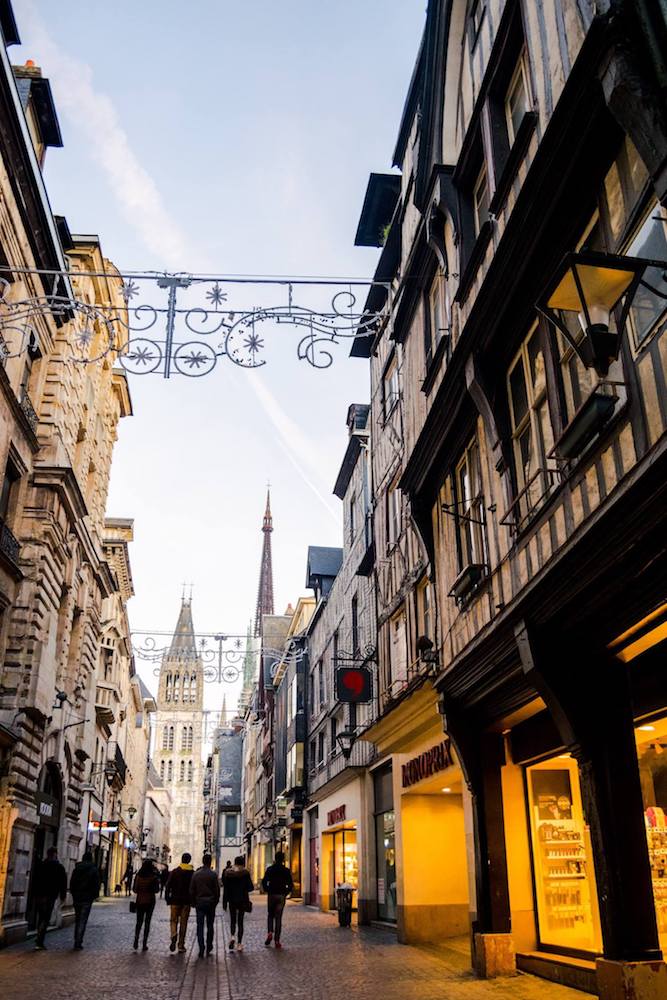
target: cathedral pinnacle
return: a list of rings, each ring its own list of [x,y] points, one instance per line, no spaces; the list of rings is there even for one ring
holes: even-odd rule
[[[255,636],[260,636],[262,632],[262,619],[264,615],[272,615],[274,611],[274,602],[271,545],[271,534],[273,530],[272,517],[270,503],[270,490],[267,490],[266,507],[262,523],[263,541],[257,602],[254,629]]]

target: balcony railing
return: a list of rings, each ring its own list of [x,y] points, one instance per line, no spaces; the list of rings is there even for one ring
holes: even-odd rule
[[[4,522],[0,520],[0,551],[14,563],[18,565],[20,553],[20,545],[18,541],[11,531]]]
[[[39,419],[31,400],[27,392],[23,390],[20,396],[19,403],[24,415],[33,431],[36,431]]]
[[[376,749],[373,744],[359,739],[353,746],[350,757],[346,759],[340,751],[331,754],[326,762],[318,765],[309,772],[308,787],[311,794],[319,789],[348,768],[368,767],[376,757]]]

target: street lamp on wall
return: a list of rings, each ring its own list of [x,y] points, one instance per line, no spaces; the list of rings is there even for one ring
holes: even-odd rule
[[[345,729],[337,735],[336,740],[340,747],[342,753],[345,760],[349,760],[354,744],[356,741],[356,731],[349,729]]]
[[[626,322],[637,290],[641,284],[661,298],[666,299],[665,295],[643,279],[647,268],[667,269],[667,262],[589,251],[566,254],[537,303],[537,308],[563,335],[587,368],[594,368],[600,378],[606,378],[611,363],[617,359]],[[576,337],[573,331],[576,321],[580,326],[584,337]]]

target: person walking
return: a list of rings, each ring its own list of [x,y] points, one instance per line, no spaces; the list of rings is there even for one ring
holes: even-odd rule
[[[243,951],[244,916],[246,912],[251,912],[252,904],[248,894],[253,891],[254,887],[249,871],[245,868],[245,859],[242,855],[235,858],[234,867],[228,866],[223,873],[223,910],[229,909],[231,938],[229,944],[229,950],[233,951],[235,947],[235,936],[238,927],[238,940],[237,951]]]
[[[199,948],[199,957],[203,958],[205,953],[204,930],[204,923],[206,923],[206,954],[210,955],[213,949],[214,927],[215,910],[220,898],[220,887],[218,879],[212,868],[212,856],[208,853],[203,855],[201,867],[193,874],[190,884],[190,900],[196,911],[197,937]]]
[[[169,875],[168,865],[163,865],[159,871],[160,891],[160,898],[162,898],[163,894]]]
[[[276,852],[274,863],[267,868],[262,881],[262,887],[267,894],[268,934],[264,944],[268,947],[274,939],[276,949],[281,949],[282,945],[280,941],[282,928],[282,917],[287,897],[293,890],[293,881],[291,873],[284,863],[284,856],[283,852]]]
[[[125,886],[125,895],[130,897],[132,890],[132,885],[133,881],[134,873],[131,860],[129,860],[123,878],[123,883]]]
[[[145,859],[135,877],[133,887],[136,894],[136,919],[133,949],[137,950],[139,946],[139,938],[143,925],[143,942],[142,949],[145,953],[148,949],[148,940],[152,916],[155,905],[156,895],[160,890],[160,879],[152,860]]]
[[[47,851],[46,858],[39,861],[35,870],[33,884],[36,909],[37,929],[35,948],[42,951],[46,947],[44,941],[56,899],[60,897],[61,904],[65,900],[67,889],[67,875],[64,867],[58,860],[56,847],[52,846]]]
[[[72,896],[75,913],[74,938],[74,949],[80,951],[83,947],[83,939],[93,902],[98,897],[100,888],[100,876],[99,869],[93,861],[93,856],[91,850],[86,850],[83,855],[82,860],[76,864],[70,879],[70,892]]]
[[[170,951],[174,953],[178,936],[178,953],[185,953],[185,939],[190,910],[190,885],[194,871],[191,861],[191,855],[187,852],[182,855],[181,863],[174,869],[169,874],[165,887],[165,901],[170,907],[170,930],[171,934]]]

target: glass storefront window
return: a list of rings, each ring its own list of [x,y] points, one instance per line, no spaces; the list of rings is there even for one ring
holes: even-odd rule
[[[345,883],[353,886],[353,909],[357,908],[358,870],[357,847],[357,834],[355,828],[346,828],[333,832],[333,876],[334,882],[332,894],[332,908],[335,908],[336,902],[335,891],[338,885]]]
[[[663,950],[667,949],[667,717],[660,720],[640,724],[636,730],[639,766],[649,858],[651,866],[653,890],[660,945]]]
[[[584,821],[577,765],[570,755],[565,754],[527,768],[527,776],[535,885],[540,943],[574,951],[601,952],[601,934],[589,831]]]
[[[376,818],[377,883],[378,918],[395,923],[397,914],[396,897],[396,864],[395,841],[395,814],[393,810],[375,816]]]

